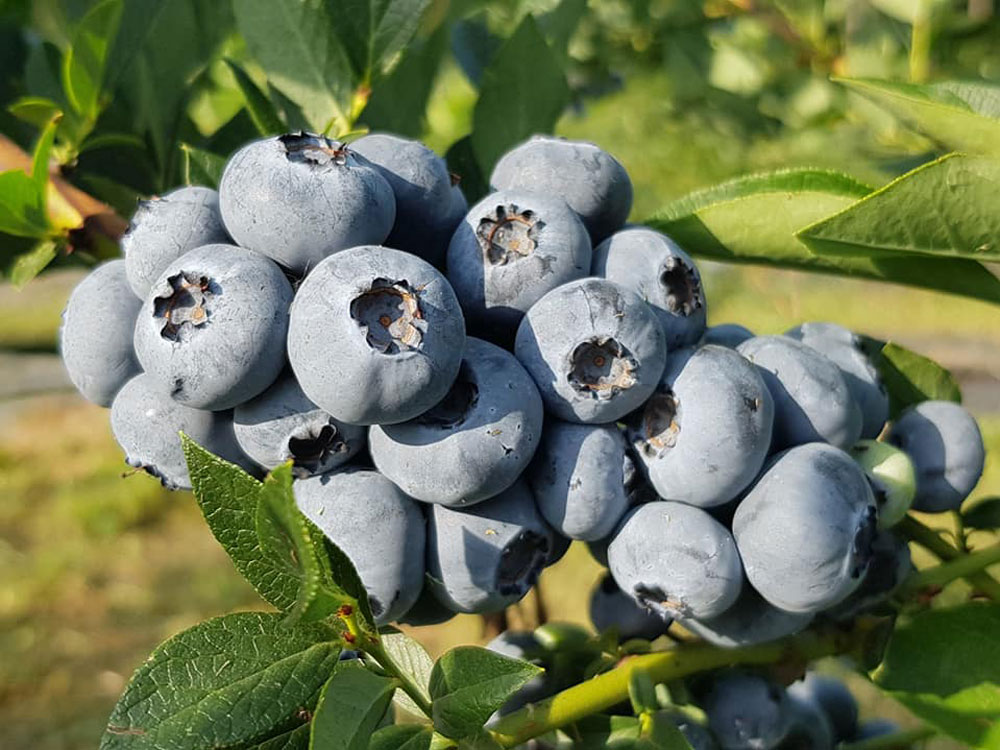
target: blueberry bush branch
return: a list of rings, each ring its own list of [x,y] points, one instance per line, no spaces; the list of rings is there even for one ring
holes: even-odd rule
[[[910,539],[926,549],[943,561],[958,561],[963,558],[963,554],[959,549],[943,539],[939,532],[928,527],[912,516],[907,516],[899,523],[899,530]],[[962,574],[975,589],[994,601],[1000,602],[1000,582],[980,567]]]

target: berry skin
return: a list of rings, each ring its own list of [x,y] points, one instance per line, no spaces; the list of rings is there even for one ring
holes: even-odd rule
[[[172,262],[187,252],[203,245],[232,243],[220,215],[218,192],[207,187],[191,186],[177,189],[162,196],[140,202],[121,241],[122,250],[125,257],[125,270],[129,285],[138,297],[145,299],[152,285]]]
[[[220,209],[227,230],[240,245],[266,255],[298,275],[305,275],[324,258],[341,250],[359,245],[383,243],[393,227],[396,211],[392,187],[370,162],[341,143],[310,133],[293,133],[255,141],[238,150],[228,162],[220,182]]]
[[[168,489],[192,489],[179,433],[183,433],[210,452],[245,468],[253,464],[243,453],[235,439],[231,412],[214,412],[189,408],[172,399],[156,380],[146,374],[139,374],[127,382],[118,393],[111,406],[111,428],[115,439],[124,452],[129,465],[142,470],[155,477]]]
[[[638,605],[633,598],[621,590],[609,573],[605,573],[591,592],[589,607],[589,615],[594,628],[600,633],[615,627],[621,642],[636,638],[652,640],[665,633],[670,623],[659,616]]]
[[[823,616],[836,620],[849,620],[861,614],[878,609],[895,590],[915,569],[912,563],[909,547],[905,539],[890,530],[880,530],[871,544],[872,557],[861,585],[845,599],[834,607],[824,611]]]
[[[437,267],[442,265],[451,235],[466,213],[467,205],[463,195],[452,184],[451,176],[444,160],[420,142],[382,133],[372,133],[352,142],[349,148],[369,161],[389,184],[394,194],[396,210],[394,225],[383,244],[418,255]]]
[[[680,622],[688,630],[709,643],[722,648],[735,648],[760,644],[780,639],[799,632],[806,628],[813,619],[812,614],[794,613],[778,609],[767,602],[750,585],[744,585],[742,592],[736,602],[722,614],[713,618],[701,619],[684,618]]]
[[[858,707],[856,700],[844,684],[836,679],[809,672],[804,679],[791,685],[788,689],[789,694],[819,707],[828,720],[836,742],[847,741],[854,737],[857,729]]]
[[[533,190],[562,198],[580,217],[595,245],[623,226],[631,210],[633,195],[632,184],[625,169],[615,158],[592,143],[573,141],[547,136],[535,136],[503,155],[498,161],[490,177],[490,184],[494,190],[513,189],[522,186],[530,186]]]
[[[809,346],[784,336],[758,336],[739,345],[736,350],[758,367],[776,405],[772,445],[773,451],[822,440],[845,450],[859,440],[862,424],[862,415],[838,366]]]
[[[811,701],[798,697],[789,690],[787,694],[789,709],[791,718],[789,732],[775,750],[834,750],[835,744],[833,730],[827,717],[820,707]]]
[[[407,422],[370,427],[370,451],[376,467],[410,496],[422,501],[456,507],[471,505],[498,494],[512,485],[522,473],[534,454],[542,435],[543,407],[535,385],[519,362],[508,352],[481,339],[466,338],[466,346],[458,376],[444,399],[423,414]]]
[[[747,328],[742,325],[731,323],[707,327],[701,341],[702,345],[714,344],[734,349],[747,340],[753,338],[755,334]]]
[[[419,598],[424,583],[426,534],[426,521],[418,503],[407,497],[387,479],[376,471],[349,468],[297,481],[292,486],[299,510],[351,559],[367,591],[377,624],[383,625],[396,620],[407,612]]]
[[[113,260],[100,265],[88,274],[73,290],[63,313],[60,331],[60,352],[70,380],[84,398],[100,406],[110,406],[116,394],[126,382],[141,371],[132,345],[135,322],[142,303],[132,292],[126,281],[124,260]]]
[[[533,585],[545,564],[552,545],[552,532],[539,514],[525,482],[518,482],[498,496],[460,511],[436,503],[429,510],[428,569],[436,595],[443,604],[457,612],[484,613],[498,611],[522,599]]]
[[[292,375],[286,372],[265,391],[253,399],[238,406],[234,412],[234,424],[236,437],[244,451],[266,470],[274,469],[289,460],[293,460],[293,472],[300,478],[328,472],[350,461],[365,444],[365,428],[339,422],[309,401]]]
[[[916,494],[917,484],[915,469],[911,460],[905,452],[890,444],[871,440],[860,440],[852,446],[849,453],[865,472],[872,487],[879,511],[879,529],[885,529],[894,526],[904,517],[911,507]]]
[[[626,454],[626,442],[620,430],[614,425],[581,425],[550,419],[546,424],[541,445],[527,476],[540,511],[553,529],[570,538],[593,542],[610,535],[630,505],[630,487],[635,477],[634,463]]]
[[[698,349],[685,349],[671,353],[657,392],[627,420],[629,440],[652,485],[661,497],[707,508],[724,504],[738,495],[757,476],[770,450],[774,417],[774,402],[758,370],[736,351],[709,344]]]
[[[720,615],[735,603],[744,584],[743,572],[737,548],[728,530],[701,509],[680,503],[667,501],[653,501],[632,510],[621,523],[608,548],[609,568],[618,586],[630,595],[642,606],[658,614],[665,620],[675,617],[711,618]]]
[[[733,522],[733,532],[749,581],[758,592],[774,606],[792,612],[812,613],[830,607],[844,599],[860,585],[872,554],[871,547],[876,530],[877,512],[873,495],[864,473],[846,453],[826,444],[812,443],[787,450],[773,459],[737,508]]]
[[[662,330],[650,307],[632,292],[606,280],[587,278],[565,284],[549,292],[531,308],[519,326],[514,351],[537,385],[547,410],[564,421],[593,424],[614,422],[642,404],[654,391],[666,362],[666,348]]]
[[[471,208],[452,236],[447,253],[447,275],[460,299],[471,328],[490,340],[503,344],[510,343],[525,312],[547,292],[565,283],[589,275],[592,254],[589,236],[579,219],[559,197],[513,188],[488,195]]]
[[[789,330],[784,334],[813,348],[835,363],[841,370],[849,390],[862,412],[863,422],[861,438],[875,439],[881,433],[889,414],[889,398],[876,369],[860,347],[860,340],[854,333],[836,324],[815,322],[803,324]]]
[[[186,253],[169,265],[150,290],[141,309],[135,329],[135,348],[141,366],[178,402],[196,409],[227,410],[263,392],[278,376],[283,368],[289,305],[292,301],[293,289],[277,265],[262,255],[232,245],[207,245]]]
[[[398,622],[413,626],[426,626],[437,625],[449,621],[458,614],[443,605],[437,598],[426,581],[417,600],[404,615],[398,618]]]
[[[708,725],[724,750],[763,750],[776,747],[789,732],[792,721],[792,713],[785,690],[775,683],[760,675],[735,671],[721,673],[715,678],[702,704],[708,718]]]
[[[287,352],[291,366],[305,394],[316,404],[339,420],[357,425],[393,424],[413,419],[438,403],[448,392],[459,371],[465,342],[464,320],[457,299],[443,275],[427,262],[405,252],[378,246],[361,246],[337,253],[319,264],[301,284],[291,307]]]
[[[650,229],[635,227],[617,232],[595,248],[592,273],[617,283],[633,291],[650,305],[662,324],[669,350],[696,344],[705,332],[707,305],[699,271],[690,256],[668,237]]]
[[[946,401],[926,401],[907,408],[894,422],[887,441],[905,451],[912,461],[916,472],[917,488],[912,508],[924,512],[941,512],[958,509],[975,487],[983,473],[985,458],[983,439],[978,426],[971,414],[960,405]]]

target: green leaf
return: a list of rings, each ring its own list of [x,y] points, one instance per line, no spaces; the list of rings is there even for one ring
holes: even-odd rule
[[[146,143],[138,136],[128,133],[120,133],[108,132],[87,137],[79,147],[80,154],[96,150],[111,148],[127,148],[131,149],[142,150],[146,148]]]
[[[55,114],[60,111],[59,105],[54,101],[45,97],[37,96],[25,96],[17,99],[7,107],[8,111],[17,118],[41,128],[51,121]]]
[[[639,740],[633,747],[637,750],[692,750],[691,746],[679,728],[672,714],[668,711],[657,711],[641,717],[642,727]]]
[[[269,0],[234,0],[233,6],[238,26],[252,54],[268,76],[269,82],[300,107],[314,129],[320,132],[325,132],[333,120],[347,123],[357,79],[336,31],[344,15],[335,4],[320,0],[286,0],[280,3]]]
[[[1000,604],[969,603],[962,606],[922,612],[896,628],[882,663],[874,675],[876,683],[921,718],[971,747],[1000,747],[1000,645],[995,636],[1000,630]]]
[[[43,130],[35,147],[32,158],[32,168],[31,173],[38,192],[38,203],[44,213],[47,202],[47,187],[49,183],[49,166],[52,149],[61,114],[57,113],[52,117]]]
[[[336,22],[332,28],[346,51],[359,82],[369,85],[378,74],[387,70],[395,55],[402,50],[412,38],[429,0],[344,0],[337,4]]]
[[[894,343],[890,342],[882,347],[875,356],[871,358],[890,397],[890,418],[895,418],[904,409],[911,405],[928,400],[943,400],[961,402],[961,395],[959,387],[953,376],[945,369],[932,360]]]
[[[106,87],[111,90],[127,72],[136,64],[136,60],[150,44],[151,38],[155,38],[157,32],[162,31],[161,23],[164,15],[176,9],[169,7],[178,5],[179,0],[144,0],[140,3],[130,1],[124,4],[122,15],[114,42],[108,56],[106,68]],[[168,41],[176,48],[181,39],[175,36]],[[190,36],[196,36],[204,30],[200,28]]]
[[[646,712],[654,712],[660,707],[655,692],[655,686],[647,672],[642,669],[636,669],[629,672],[628,683],[628,689],[629,697],[634,713],[639,714]]]
[[[10,281],[18,289],[22,288],[39,274],[56,256],[59,246],[59,241],[52,239],[42,239],[32,249],[16,258],[10,269]]]
[[[284,133],[287,129],[278,114],[273,104],[239,65],[231,60],[225,59],[235,78],[238,86],[245,99],[247,110],[255,126],[262,136]]]
[[[290,730],[258,742],[253,742],[249,744],[240,746],[240,750],[308,750],[311,730],[311,723],[304,723]]]
[[[446,161],[451,172],[458,176],[460,188],[470,204],[474,204],[489,192],[488,180],[473,151],[471,136],[466,136],[452,144],[445,156]]]
[[[305,722],[327,675],[337,666],[340,651],[336,632],[323,624],[286,626],[280,615],[271,613],[237,613],[213,619],[185,631],[163,643],[135,673],[113,711],[101,743],[102,750],[122,748],[148,748],[158,750],[199,750],[206,747],[257,747],[272,750],[291,747],[289,734]]]
[[[430,702],[428,687],[434,664],[433,660],[421,644],[412,638],[392,627],[382,628],[380,637],[383,647],[398,667],[411,678],[413,683],[418,686],[426,699]],[[397,690],[394,699],[395,704],[414,716],[423,717],[423,712],[403,690]]]
[[[1000,261],[1000,216],[996,210],[996,197],[1000,188],[1000,160],[952,154],[915,169],[840,212],[802,230],[798,236],[811,248],[819,252],[866,254],[874,250],[967,258],[983,261]]]
[[[182,143],[180,147],[184,155],[184,180],[187,185],[198,185],[217,188],[226,164],[226,158],[195,147],[188,144]]]
[[[551,48],[564,64],[568,58],[568,48],[572,37],[587,9],[587,0],[562,0],[551,10],[538,18],[538,25],[545,35]]]
[[[537,133],[550,133],[569,101],[570,91],[562,68],[531,15],[527,15],[510,38],[504,44],[484,72],[480,88],[480,94],[473,113],[472,150],[484,174],[488,174],[499,157],[512,146]]]
[[[487,719],[512,695],[532,679],[542,673],[542,669],[530,663],[505,657],[483,648],[471,646],[459,646],[443,654],[434,666],[430,680],[430,688],[434,726],[440,733],[456,739],[472,734],[483,727]]]
[[[0,232],[25,237],[41,238],[47,234],[50,228],[43,206],[40,202],[40,195],[33,177],[18,169],[0,173]]]
[[[391,678],[379,676],[367,669],[358,660],[346,660],[338,663],[329,679],[323,687],[312,723],[310,746],[311,750],[367,750],[369,741],[391,702],[393,693],[398,683]]]
[[[942,81],[928,85],[936,94],[951,95],[962,101],[969,109],[983,116],[1000,119],[1000,86],[982,81]]]
[[[1000,529],[1000,497],[990,497],[978,501],[967,510],[962,513],[963,525],[969,528],[988,530]]]
[[[978,114],[956,94],[948,89],[867,79],[835,79],[853,91],[875,102],[906,123],[953,150],[990,155],[1000,155],[1000,120]]]
[[[944,291],[1000,303],[1000,281],[981,264],[968,260],[872,252],[867,256],[816,254],[795,236],[801,229],[848,207],[858,198],[863,186],[842,176],[805,170],[748,176],[691,195],[669,204],[645,223],[671,236],[692,254],[728,262],[752,263],[878,280]]]
[[[109,50],[117,33],[122,14],[123,0],[102,0],[87,12],[74,31],[70,46],[66,51],[63,61],[63,88],[69,102],[76,111],[87,118],[94,120],[100,112],[102,89]]]
[[[428,726],[420,724],[401,724],[381,728],[374,733],[368,746],[368,750],[430,750],[431,742],[433,738],[433,730]]]

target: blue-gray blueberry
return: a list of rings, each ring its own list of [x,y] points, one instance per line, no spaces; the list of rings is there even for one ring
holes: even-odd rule
[[[702,344],[715,344],[735,349],[738,345],[751,338],[755,335],[752,331],[741,325],[733,323],[728,323],[707,327],[701,341]]]
[[[863,580],[859,587],[845,599],[830,609],[824,611],[823,616],[837,620],[850,620],[861,614],[875,610],[886,604],[886,599],[915,571],[907,541],[891,530],[879,530],[871,546],[872,556]]]
[[[832,729],[835,742],[847,741],[854,737],[857,728],[858,714],[858,704],[849,689],[840,680],[813,672],[808,672],[803,679],[791,685],[788,689],[789,694],[818,706],[827,718]]]
[[[789,731],[775,750],[834,750],[835,743],[833,730],[827,717],[820,707],[813,702],[799,697],[788,690],[787,695],[791,719]]]
[[[113,260],[98,266],[75,286],[63,311],[60,332],[60,352],[70,380],[84,398],[101,406],[110,406],[116,394],[126,382],[140,372],[133,344],[135,322],[142,303],[133,293],[126,280],[124,260]]]
[[[630,596],[621,590],[610,573],[605,573],[591,592],[589,604],[589,615],[594,628],[600,633],[615,628],[621,641],[637,638],[653,640],[666,632],[670,622],[640,605]]]
[[[196,408],[215,410],[229,409],[261,393],[277,378],[285,365],[285,344],[289,308],[293,295],[292,287],[276,264],[264,256],[237,246],[217,244],[198,247],[172,262],[152,286],[139,313],[135,329],[135,349],[142,368],[182,404]]]
[[[465,343],[464,319],[454,292],[442,274],[429,263],[403,251],[377,246],[361,246],[337,253],[320,263],[300,285],[291,309],[288,337],[288,357],[295,375],[308,398],[339,420],[360,425],[403,423],[423,413],[445,398],[459,372]]]
[[[743,590],[736,602],[724,612],[716,617],[700,619],[684,618],[680,622],[688,630],[713,645],[724,648],[736,648],[774,641],[799,632],[806,628],[813,619],[813,615],[808,613],[793,613],[776,608],[765,600],[749,585],[744,585]]]
[[[776,747],[789,732],[792,722],[792,713],[786,693],[781,686],[760,674],[733,670],[715,675],[702,704],[708,719],[708,725],[724,750],[766,750]]]

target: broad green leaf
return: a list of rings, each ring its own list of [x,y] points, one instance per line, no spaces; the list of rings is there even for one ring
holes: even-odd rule
[[[39,274],[56,256],[59,245],[58,241],[53,239],[42,239],[29,251],[17,257],[11,267],[10,274],[10,281],[18,289],[22,288]]]
[[[995,636],[1000,630],[1000,604],[969,603],[958,607],[925,611],[897,627],[888,646],[883,662],[874,675],[876,683],[921,718],[971,747],[1000,747],[1000,643]]]
[[[445,156],[449,168],[453,174],[457,175],[460,187],[470,204],[475,203],[489,192],[488,179],[478,161],[473,149],[471,137],[466,136],[452,144]]]
[[[122,0],[101,0],[83,18],[74,31],[70,46],[66,51],[63,61],[63,88],[69,102],[78,113],[92,120],[96,118],[101,108],[101,97],[108,54],[119,27],[123,5]]]
[[[798,235],[808,246],[818,252],[865,254],[875,250],[968,258],[981,261],[1000,261],[1000,215],[996,210],[996,198],[1000,188],[1000,160],[989,158],[952,154],[915,169],[838,213],[804,229]]]
[[[645,223],[669,235],[693,254],[728,262],[753,263],[877,280],[949,292],[1000,303],[1000,281],[981,264],[969,260],[870,252],[867,256],[830,255],[815,253],[795,236],[801,229],[846,208],[855,201],[863,187],[844,177],[809,171],[744,177],[672,202]]]
[[[446,736],[457,738],[472,734],[483,727],[487,719],[512,695],[544,670],[527,662],[508,658],[483,648],[471,646],[459,646],[443,654],[434,666],[429,685],[435,729]]]
[[[510,38],[505,42],[483,74],[479,97],[473,113],[472,151],[484,174],[489,172],[498,158],[512,146],[534,134],[551,132],[569,101],[570,91],[559,60],[549,47],[532,16],[527,14]]]
[[[458,741],[457,750],[503,750],[503,746],[499,742],[487,729],[481,729],[471,735],[462,738]]]
[[[894,418],[908,406],[928,400],[943,400],[961,402],[961,394],[958,384],[950,373],[932,360],[894,343],[890,342],[882,347],[875,356],[871,358],[890,397],[890,417]]]
[[[300,107],[314,129],[323,133],[335,119],[346,124],[357,80],[347,54],[338,38],[336,30],[346,15],[336,5],[325,0],[286,0],[280,3],[269,0],[234,0],[233,5],[238,26],[252,54],[268,76],[269,82]]]
[[[106,68],[106,85],[110,91],[135,63],[136,59],[149,44],[152,37],[162,28],[159,24],[163,15],[174,10],[179,0],[143,0],[143,2],[125,2],[117,34],[108,56]],[[176,38],[169,40],[176,46],[181,40]],[[204,28],[199,28],[196,33],[203,32]],[[205,23],[210,23],[211,19],[205,19]]]
[[[635,750],[692,750],[691,746],[680,730],[672,714],[668,711],[657,711],[641,716],[641,729],[639,741],[633,746]]]
[[[125,148],[141,150],[146,148],[146,143],[138,136],[128,133],[119,133],[109,132],[87,137],[79,147],[79,154],[91,151],[109,148]]]
[[[875,102],[906,123],[953,150],[990,155],[1000,155],[1000,120],[978,114],[955,93],[939,88],[867,79],[836,79],[853,91]]]
[[[45,236],[50,228],[36,183],[33,178],[20,169],[16,169],[0,173],[0,232],[18,236],[39,238]]]
[[[313,719],[310,746],[311,750],[367,750],[369,741],[391,702],[393,693],[398,683],[391,678],[379,676],[366,668],[357,660],[345,660],[338,663],[329,679],[323,687]]]
[[[538,18],[538,25],[546,37],[552,50],[564,63],[568,58],[568,49],[571,38],[587,10],[587,0],[562,0],[551,10]]]
[[[384,648],[399,668],[403,670],[421,690],[429,703],[430,699],[428,687],[434,664],[433,660],[421,644],[412,638],[394,628],[382,628],[380,637]],[[423,712],[403,690],[397,690],[393,700],[400,708],[417,717],[423,717]]]
[[[60,111],[59,105],[54,101],[45,97],[37,96],[25,96],[17,99],[7,107],[8,111],[17,118],[41,128],[51,121],[55,114]]]
[[[38,192],[38,200],[42,210],[45,210],[47,199],[47,187],[49,183],[49,167],[52,149],[61,115],[57,112],[46,125],[41,134],[33,152],[31,173]]]
[[[430,750],[433,735],[433,731],[429,726],[420,724],[400,724],[381,728],[374,733],[368,746],[368,750]]]
[[[628,689],[629,697],[634,713],[639,714],[646,712],[653,712],[660,707],[656,696],[654,684],[646,671],[641,669],[631,670],[628,679]]]
[[[287,731],[261,741],[239,746],[241,750],[308,750],[311,731],[311,723],[303,723]]]
[[[335,630],[320,624],[288,627],[278,613],[237,613],[209,620],[185,631],[160,645],[135,673],[113,711],[101,743],[102,750],[129,748],[159,750],[199,750],[206,747],[256,747],[271,750],[294,747],[290,733],[306,721],[327,676],[338,663],[340,649]]]
[[[228,58],[226,62],[235,77],[237,84],[245,99],[247,111],[260,134],[265,136],[283,133],[286,129],[273,104],[239,65]]]
[[[184,180],[187,185],[198,185],[217,188],[226,165],[226,159],[216,154],[182,143],[180,147],[184,154]]]
[[[964,525],[969,528],[988,530],[1000,529],[1000,497],[990,497],[978,501],[967,510],[963,511],[962,516]]]
[[[942,81],[930,84],[930,88],[936,92],[947,95],[951,95],[959,99],[973,111],[984,116],[1000,119],[1000,86],[982,81]]]
[[[337,36],[350,59],[358,81],[368,86],[376,76],[387,70],[395,55],[402,50],[412,38],[429,0],[343,0],[335,5],[337,12],[332,30]]]

